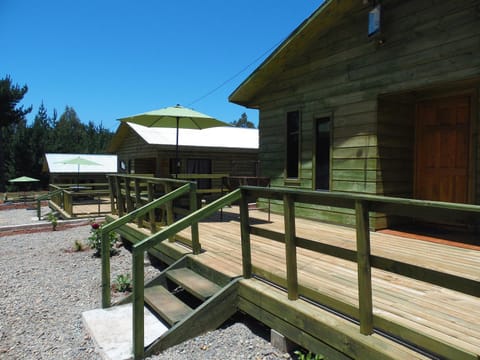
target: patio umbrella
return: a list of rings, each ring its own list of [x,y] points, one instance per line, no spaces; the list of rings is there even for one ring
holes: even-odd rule
[[[178,165],[179,129],[204,129],[214,127],[227,126],[231,126],[230,124],[223,122],[212,117],[193,110],[188,108],[183,107],[177,104],[176,106],[169,107],[156,110],[119,119],[120,121],[133,123],[149,127],[155,127],[176,128],[175,168],[175,177],[177,177],[178,169]]]
[[[91,165],[98,166],[102,165],[98,163],[79,156],[76,156],[76,157],[62,161],[58,162],[64,164],[78,165],[77,166],[77,191],[79,187],[80,167],[82,165]]]
[[[11,179],[9,181],[10,183],[19,184],[23,184],[33,182],[37,182],[41,180],[33,178],[26,176],[22,176],[17,178]],[[25,188],[24,191],[24,201],[26,201],[26,197]]]

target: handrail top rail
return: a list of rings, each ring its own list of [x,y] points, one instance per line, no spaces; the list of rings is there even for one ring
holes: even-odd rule
[[[151,202],[146,204],[123,216],[107,224],[102,227],[102,231],[106,233],[112,231],[125,224],[155,208],[162,205],[167,202],[172,200],[190,191],[191,183],[187,183],[180,187]]]
[[[148,182],[157,183],[175,183],[185,185],[183,184],[189,183],[189,181],[173,179],[171,178],[160,178],[149,176],[142,175],[128,174],[107,174],[107,177],[116,177],[132,179],[136,179],[147,180]]]
[[[132,253],[134,254],[146,251],[160,242],[174,235],[180,231],[205,218],[211,215],[221,208],[234,202],[241,198],[241,193],[240,188],[231,192],[223,197],[212,202],[206,206],[199,209],[189,214],[172,224],[164,228],[158,232],[133,245],[132,248]]]
[[[43,195],[38,196],[36,200],[39,201],[48,199],[49,197],[58,194],[56,193],[60,193],[64,190],[62,189],[57,189],[53,191]]]
[[[455,203],[426,200],[410,199],[389,196],[352,193],[333,191],[318,191],[302,189],[297,189],[278,187],[261,187],[246,185],[242,185],[239,189],[259,194],[263,197],[270,198],[275,198],[280,195],[303,196],[310,196],[316,198],[335,199],[347,201],[362,201],[374,203],[412,206],[417,207],[426,207],[440,209],[464,211],[476,213],[480,213],[480,205],[471,204]],[[338,207],[346,207],[339,204]],[[350,207],[353,208],[354,204]]]

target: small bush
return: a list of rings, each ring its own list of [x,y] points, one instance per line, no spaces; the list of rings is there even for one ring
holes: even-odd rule
[[[73,249],[75,252],[80,252],[84,250],[84,244],[79,240],[75,240],[74,244]]]
[[[124,275],[120,274],[119,276],[118,274],[114,282],[114,289],[119,292],[124,292],[131,291],[131,280],[129,274]]]
[[[54,213],[50,213],[47,215],[47,219],[52,225],[52,230],[55,231],[56,231],[57,226],[58,222],[58,220],[55,214]]]
[[[100,257],[101,255],[101,227],[98,223],[94,222],[91,225],[90,235],[88,238],[88,243],[89,247],[95,250],[95,256]],[[114,255],[118,251],[112,248],[117,241],[117,235],[113,232],[109,232],[108,236],[110,252],[110,256]]]
[[[315,354],[309,351],[308,353],[304,353],[303,351],[297,350],[293,353],[297,355],[297,359],[300,360],[323,360],[324,358],[324,356],[323,355]]]

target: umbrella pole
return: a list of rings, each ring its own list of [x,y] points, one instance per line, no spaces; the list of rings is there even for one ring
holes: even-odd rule
[[[176,117],[176,144],[175,163],[175,176],[176,180],[178,178],[179,160],[178,155],[179,137],[179,117]]]

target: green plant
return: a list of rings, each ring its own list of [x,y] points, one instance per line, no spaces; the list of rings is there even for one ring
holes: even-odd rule
[[[50,213],[47,215],[47,219],[52,225],[52,230],[55,231],[58,223],[58,220],[54,213]]]
[[[114,288],[119,292],[126,292],[131,290],[131,281],[130,276],[129,274],[123,275],[125,274],[121,274],[116,276],[114,283]]]
[[[73,249],[75,252],[79,252],[84,250],[84,244],[79,240],[75,240],[74,244]]]
[[[319,354],[313,354],[312,352],[304,353],[304,352],[300,350],[297,350],[293,353],[297,355],[297,359],[300,360],[323,360],[324,358],[324,356]]]
[[[90,236],[87,238],[89,247],[95,250],[95,256],[100,257],[101,255],[101,249],[102,245],[101,236],[102,232],[101,231],[101,226],[95,222],[91,224]],[[109,246],[110,252],[110,256],[115,255],[116,251],[113,247],[117,240],[116,234],[113,232],[109,232],[108,235]]]

